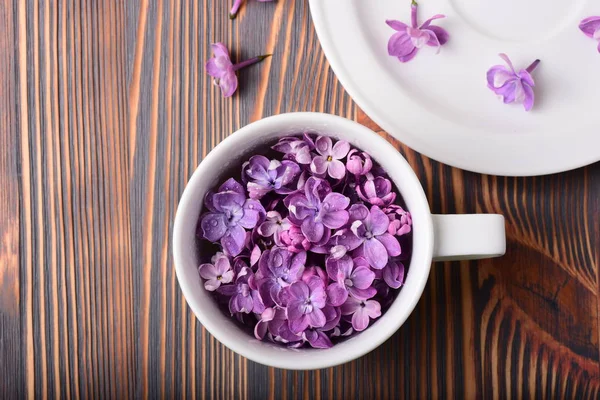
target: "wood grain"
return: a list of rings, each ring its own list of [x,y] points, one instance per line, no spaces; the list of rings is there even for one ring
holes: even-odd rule
[[[0,5],[0,229],[0,398],[161,397],[261,399],[397,398],[599,398],[600,383],[599,326],[600,164],[547,177],[511,178],[480,175],[445,166],[415,152],[390,137],[357,108],[330,70],[313,28],[307,1],[283,0],[267,4],[249,0],[235,21],[227,19],[228,1],[204,0],[59,1],[1,0]],[[172,226],[178,201],[187,181],[202,158],[225,136],[256,119],[289,111],[320,111],[341,115],[367,125],[389,140],[407,158],[422,182],[434,213],[494,212],[506,215],[508,244],[506,257],[478,262],[457,262],[434,265],[422,299],[408,321],[392,338],[367,356],[342,366],[318,371],[286,371],[258,365],[227,350],[200,326],[183,299],[176,280],[171,252]],[[230,99],[223,99],[203,70],[212,42],[227,43],[235,60],[271,52],[274,57],[240,72],[240,91]]]

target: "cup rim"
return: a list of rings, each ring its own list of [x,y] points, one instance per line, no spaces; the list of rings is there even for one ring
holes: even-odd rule
[[[198,166],[187,183],[178,205],[173,230],[173,253],[177,278],[184,297],[198,320],[216,339],[233,351],[249,359],[262,364],[280,368],[301,370],[326,368],[345,363],[365,355],[386,341],[401,327],[418,303],[427,282],[431,266],[433,250],[433,223],[428,203],[421,184],[416,175],[404,157],[388,142],[370,129],[354,121],[341,117],[328,114],[311,112],[281,114],[265,118],[244,126],[226,138],[211,150]],[[390,156],[394,155],[393,160],[385,161],[388,165],[393,163],[403,175],[403,182],[398,182],[393,179],[413,217],[413,221],[418,221],[413,230],[413,255],[406,281],[410,281],[410,293],[403,297],[402,295],[409,287],[404,287],[386,312],[364,331],[342,343],[334,345],[331,349],[301,349],[282,357],[276,357],[274,352],[259,351],[259,347],[272,348],[274,344],[263,342],[256,346],[232,339],[224,332],[226,328],[222,327],[207,314],[202,303],[197,300],[192,283],[186,278],[184,252],[190,250],[184,246],[183,229],[189,218],[186,214],[197,198],[193,198],[192,188],[197,187],[206,174],[216,174],[206,170],[214,161],[218,162],[220,156],[227,154],[239,143],[273,124],[278,125],[306,125],[309,130],[311,125],[333,126],[341,132],[352,130],[369,137],[369,142],[375,142],[371,147],[382,147],[380,153]],[[347,346],[344,353],[333,350],[352,341],[356,342],[354,346]],[[411,196],[407,197],[401,187],[411,187]],[[420,252],[417,259],[414,250],[418,237]],[[315,354],[330,352],[327,357],[316,357]],[[304,353],[302,357],[288,356],[299,352]],[[402,297],[405,301],[401,308],[399,301]],[[381,161],[369,151],[374,158],[382,165]],[[418,220],[414,217],[418,208]],[[206,291],[201,284],[201,291]],[[366,339],[366,332],[371,332]],[[239,329],[245,336],[249,335]],[[275,138],[279,134],[271,134]]]

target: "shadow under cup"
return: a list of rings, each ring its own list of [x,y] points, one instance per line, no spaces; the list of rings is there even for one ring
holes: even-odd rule
[[[224,140],[209,153],[196,170],[187,185],[178,207],[174,228],[173,247],[177,277],[186,300],[200,322],[215,338],[234,351],[254,361],[271,366],[289,369],[314,369],[325,368],[348,362],[369,352],[391,337],[404,322],[415,307],[425,286],[431,265],[433,248],[433,226],[428,204],[420,183],[407,162],[392,145],[369,129],[355,122],[331,115],[315,113],[294,113],[280,115],[260,120],[241,129]],[[308,131],[347,141],[355,147],[367,152],[387,173],[399,192],[412,216],[413,223],[412,254],[404,284],[387,311],[365,330],[328,349],[293,349],[266,341],[259,341],[240,328],[236,321],[224,314],[210,292],[205,290],[197,269],[201,262],[196,235],[197,222],[202,210],[204,196],[211,189],[218,185],[230,171],[238,171],[242,161],[254,154],[263,154],[266,146],[275,142],[279,137],[295,135]]]

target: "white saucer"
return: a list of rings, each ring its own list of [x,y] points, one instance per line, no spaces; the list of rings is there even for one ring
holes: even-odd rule
[[[410,23],[410,0],[310,0],[311,13],[324,51],[339,80],[361,108],[381,127],[412,148],[439,161],[468,170],[489,174],[518,176],[541,175],[573,169],[600,160],[600,55],[596,48],[598,43],[584,35],[577,26],[583,18],[600,14],[600,2],[593,0],[422,0],[419,7],[419,24],[435,14],[444,14],[448,17],[433,22],[449,31],[450,39],[437,56],[433,47],[423,47],[413,60],[404,64],[387,54],[387,41],[394,31],[385,24],[387,18]],[[497,53],[507,53],[517,69],[526,68],[536,57],[542,61],[534,72],[536,101],[533,111],[525,112],[521,105],[505,105],[487,87],[486,72],[492,65],[503,64]]]

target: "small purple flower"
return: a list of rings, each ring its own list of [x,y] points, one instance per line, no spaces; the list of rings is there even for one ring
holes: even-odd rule
[[[315,328],[323,327],[326,322],[326,317],[322,310],[326,305],[326,295],[324,282],[316,276],[312,276],[307,283],[301,280],[294,283],[287,289],[288,296],[287,309],[287,315],[289,322],[289,327],[292,332],[298,334],[306,330],[309,326]]]
[[[373,166],[372,160],[369,154],[356,149],[351,149],[347,156],[346,167],[349,172],[356,176],[361,176],[366,174],[370,171]]]
[[[329,183],[325,180],[318,178],[310,177],[305,184],[304,193],[299,192],[292,194],[285,199],[284,203],[290,211],[290,217],[291,222],[301,226],[302,232],[307,239],[313,243],[321,244],[326,243],[329,239],[331,234],[330,229],[338,229],[347,223],[349,216],[346,210],[350,202],[350,199],[338,193],[332,192]]]
[[[211,263],[202,264],[199,268],[199,272],[201,277],[206,280],[204,284],[207,291],[214,291],[219,288],[223,284],[231,283],[234,277],[234,272],[231,268],[229,258],[222,253],[217,253],[213,258]]]
[[[284,343],[301,343],[302,339],[302,336],[294,333],[289,330],[288,322],[285,309],[277,306],[272,308],[266,308],[262,314],[260,319],[256,325],[254,331],[256,339],[263,339],[268,332],[270,334],[274,341]]]
[[[351,228],[340,231],[335,238],[335,243],[339,245],[344,245],[349,250],[357,249],[357,254],[364,256],[372,267],[376,269],[380,269],[384,268],[388,261],[389,257],[394,257],[401,254],[401,248],[398,240],[387,232],[389,224],[389,220],[385,213],[377,206],[372,206],[368,216],[362,220],[357,220],[352,223]]]
[[[418,26],[417,17],[418,4],[413,0],[411,6],[411,26],[396,20],[387,20],[386,23],[393,29],[398,32],[392,35],[388,43],[388,54],[397,58],[402,62],[407,62],[413,59],[417,53],[419,49],[426,45],[436,47],[438,52],[441,46],[445,44],[449,38],[448,32],[444,29],[430,24],[435,19],[445,18],[445,16],[438,14],[425,21],[421,26]]]
[[[326,321],[323,327],[318,328],[308,327],[302,334],[303,339],[309,343],[314,348],[323,348],[321,349],[331,348],[333,345],[329,337],[326,332],[335,328],[339,323],[341,316],[341,311],[339,308],[330,306],[325,306],[322,310],[325,316]]]
[[[279,297],[282,288],[286,287],[300,279],[303,273],[307,256],[306,252],[302,252],[295,254],[285,249],[279,248],[274,248],[271,250],[266,250],[262,255],[259,261],[258,271],[257,275],[259,290],[266,305],[271,306],[275,304],[280,304],[281,301]]]
[[[239,312],[242,313],[250,313],[252,312],[260,314],[264,311],[265,307],[256,285],[254,274],[249,268],[245,267],[240,272],[234,284],[221,286],[218,290],[219,293],[227,297],[230,297],[229,304],[229,309],[232,315]]]
[[[233,95],[237,89],[238,83],[236,72],[237,71],[253,64],[260,62],[271,55],[264,55],[255,57],[237,64],[233,64],[230,58],[229,51],[223,43],[213,43],[211,47],[214,57],[209,59],[204,66],[207,74],[214,78],[214,84],[220,87],[224,97],[229,97]]]
[[[402,236],[411,232],[412,220],[411,214],[398,205],[392,204],[384,210],[390,220],[390,224],[388,228],[388,231],[391,235]]]
[[[376,206],[383,207],[387,206],[394,202],[396,198],[396,194],[393,190],[391,181],[381,176],[375,177],[372,173],[367,173],[360,184],[356,188],[357,193],[362,200]]]
[[[498,55],[505,61],[508,67],[497,65],[488,70],[487,75],[488,88],[498,95],[501,96],[505,104],[514,103],[523,105],[526,111],[530,111],[534,104],[534,89],[535,84],[531,74],[541,60],[535,60],[528,68],[520,70],[517,74],[512,63],[506,54]]]
[[[598,52],[600,52],[600,16],[594,16],[583,19],[579,26],[580,29],[585,35],[598,41]]]
[[[280,139],[276,145],[272,146],[273,149],[279,152],[284,153],[286,157],[302,165],[309,165],[312,161],[312,155],[311,151],[315,149],[315,144],[313,140],[306,132],[302,137],[285,137]]]
[[[289,252],[297,253],[310,250],[312,246],[311,242],[308,240],[302,232],[301,228],[295,225],[291,225],[288,229],[283,231],[279,234],[280,246],[287,249]]]
[[[350,149],[349,143],[345,141],[337,141],[334,146],[330,137],[320,136],[316,139],[315,143],[316,151],[320,154],[313,158],[310,168],[313,173],[323,176],[327,173],[332,179],[342,179],[346,173],[346,169],[344,165],[340,160],[346,157]]]
[[[352,315],[352,327],[357,331],[362,331],[367,328],[371,319],[375,319],[381,316],[381,307],[378,301],[372,300],[360,300],[350,296],[341,307],[342,315]]]
[[[330,279],[335,281],[327,287],[327,292],[330,304],[334,306],[340,306],[345,302],[349,294],[358,299],[369,299],[375,295],[376,291],[371,285],[375,277],[375,273],[370,270],[368,261],[361,256],[353,260],[350,256],[346,255],[338,259],[328,258],[326,262],[327,273]]]
[[[232,256],[237,256],[243,248],[246,240],[246,233],[244,229],[253,229],[264,217],[266,213],[261,203],[255,200],[246,199],[244,190],[241,184],[231,178],[220,186],[217,193],[209,192],[205,199],[205,205],[210,211],[202,216],[200,222],[200,228],[203,237],[212,242],[220,241],[226,253]]]
[[[269,211],[266,215],[266,220],[259,226],[257,231],[261,236],[266,237],[273,237],[274,242],[278,246],[282,247],[283,245],[280,239],[281,232],[286,231],[292,226],[287,218],[283,218],[279,212],[275,211]]]
[[[252,157],[242,167],[244,179],[248,179],[247,188],[251,198],[256,199],[260,199],[269,192],[274,191],[278,194],[289,194],[296,189],[288,187],[300,173],[300,168],[296,163],[286,160],[281,161],[275,160],[270,160],[260,154]]]
[[[229,13],[229,18],[233,20],[234,19],[235,19],[239,10],[239,9],[244,1],[245,0],[234,0],[234,3]],[[259,0],[257,1],[264,2],[269,2],[274,0]]]
[[[404,282],[405,276],[405,268],[403,264],[399,261],[390,260],[387,264],[382,271],[382,275],[384,280],[389,287],[396,289],[400,288]]]
[[[305,283],[308,283],[309,279],[314,276],[318,277],[320,279],[325,282],[327,281],[327,275],[324,269],[320,267],[314,266],[312,266],[305,269],[301,278]]]

